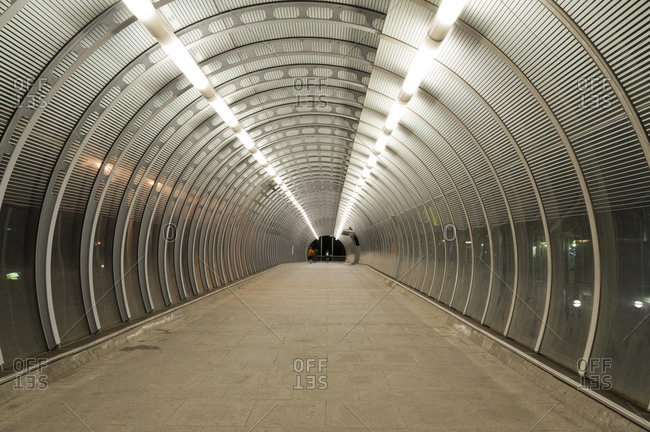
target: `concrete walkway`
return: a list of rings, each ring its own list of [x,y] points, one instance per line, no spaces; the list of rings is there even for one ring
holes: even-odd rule
[[[398,286],[392,289],[385,279],[365,267],[331,263],[281,265],[267,273],[189,306],[180,318],[136,338],[130,345],[109,353],[50,383],[46,390],[16,390],[16,397],[0,406],[0,431],[361,431],[416,430],[545,431],[592,431],[597,428],[574,414],[492,356],[445,324],[446,314]]]

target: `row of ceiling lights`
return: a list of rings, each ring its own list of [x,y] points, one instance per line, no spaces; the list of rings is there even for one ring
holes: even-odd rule
[[[302,215],[306,223],[315,237],[319,238],[305,211],[293,195],[286,184],[257,147],[250,135],[243,128],[231,110],[222,98],[216,94],[209,80],[198,65],[189,52],[162,17],[156,10],[150,0],[122,0],[131,12],[160,44],[172,61],[191,83],[209,103],[216,112],[232,130],[238,139],[281,189]]]
[[[437,11],[434,21],[420,45],[416,54],[407,71],[399,96],[392,104],[384,124],[383,130],[376,141],[373,149],[361,174],[340,220],[339,227],[336,231],[335,237],[338,239],[342,234],[343,228],[346,224],[351,210],[358,198],[371,173],[385,149],[389,138],[399,123],[413,96],[417,91],[422,81],[431,68],[440,46],[460,14],[465,5],[467,0],[444,0]]]

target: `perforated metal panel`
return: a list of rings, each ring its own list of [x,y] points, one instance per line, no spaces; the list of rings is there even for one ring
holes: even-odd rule
[[[649,5],[643,1],[589,2],[574,0],[507,1],[471,0],[444,42],[346,222],[361,239],[361,260],[468,314],[569,369],[576,357],[626,352],[625,360],[648,357],[611,337],[613,316],[625,322],[631,300],[650,295],[645,280],[629,282],[644,267],[650,188],[648,128],[650,121]],[[22,7],[0,0],[0,212],[1,244],[26,245],[17,253],[2,249],[3,256],[33,256],[17,291],[38,301],[28,320],[43,329],[27,350],[10,343],[22,327],[0,312],[4,361],[58,345],[63,312],[51,310],[53,305],[80,304],[88,311],[87,325],[62,343],[193,296],[281,262],[301,260],[300,250],[313,236],[293,206],[122,3],[29,1]],[[163,0],[154,4],[301,204],[319,235],[334,233],[418,46],[436,13],[439,1],[409,0],[290,1],[286,2]],[[614,392],[647,407],[650,370],[644,368],[637,383],[620,374]],[[53,259],[48,252],[64,235],[80,247],[79,258]],[[80,284],[49,303],[58,274],[68,274]],[[107,308],[89,313],[94,294],[116,286]],[[567,296],[580,296],[584,305],[579,319],[562,313]],[[545,325],[576,329],[561,343],[549,338]],[[536,298],[535,308],[523,308],[513,293]],[[10,273],[15,262],[0,263],[0,274]]]

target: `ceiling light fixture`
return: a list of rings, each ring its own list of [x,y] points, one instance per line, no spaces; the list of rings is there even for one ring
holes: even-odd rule
[[[123,0],[124,4],[161,46],[172,61],[188,80],[194,88],[196,88],[220,117],[233,131],[238,139],[247,150],[251,152],[256,160],[282,189],[287,195],[296,208],[302,215],[317,240],[319,237],[304,210],[293,196],[276,171],[257,147],[253,139],[241,126],[235,115],[222,98],[215,93],[210,81],[190,53],[163,18],[157,11],[150,0]],[[111,172],[107,165],[104,170],[104,174]]]
[[[371,153],[349,200],[345,211],[339,221],[339,227],[334,237],[338,238],[347,224],[347,219],[353,203],[358,196],[372,170],[377,163],[379,155],[385,150],[388,139],[400,122],[407,108],[410,101],[417,91],[426,75],[432,67],[435,58],[443,41],[455,23],[468,0],[444,0],[438,9],[433,23],[420,44],[416,53],[406,73],[399,96],[394,100],[390,108],[384,124],[384,129],[377,139],[374,148],[374,153]]]

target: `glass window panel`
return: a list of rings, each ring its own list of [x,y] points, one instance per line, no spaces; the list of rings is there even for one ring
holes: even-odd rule
[[[446,250],[446,272],[444,286],[442,291],[438,299],[444,303],[449,305],[457,280],[457,241],[458,243],[457,229],[450,223],[443,226],[443,240]]]
[[[199,291],[199,292],[203,292],[208,291],[209,287],[204,285],[203,279],[201,275],[201,268],[203,265],[199,257],[202,257],[200,250],[200,225],[194,237],[192,266],[195,273],[195,276]],[[254,247],[251,247],[251,250],[254,250]],[[251,234],[251,244],[252,242],[252,236]]]
[[[180,293],[176,283],[175,274],[175,270],[173,264],[174,243],[177,239],[179,231],[173,230],[173,235],[169,235],[169,240],[165,240],[164,236],[159,236],[159,247],[160,253],[166,252],[166,261],[164,262],[167,273],[167,277],[166,282],[170,295],[173,304],[180,302]],[[159,271],[160,278],[165,278],[165,271]],[[208,273],[207,278],[212,277]]]
[[[142,257],[138,256],[137,237],[141,223],[140,221],[130,220],[127,224],[127,232],[124,255],[124,266],[123,270],[124,274],[122,282],[124,285],[131,315],[131,319],[145,314],[144,304],[141,292],[138,274],[138,262]]]
[[[599,239],[601,243],[603,278],[599,316],[592,358],[600,360],[609,366],[595,368],[594,372],[603,384],[602,378],[611,377],[612,390],[644,406],[650,401],[650,347],[650,337],[650,290],[650,208],[619,211],[611,214],[598,214]],[[608,234],[606,227],[612,229]]]
[[[452,302],[457,302],[456,297],[459,296],[459,303],[462,304],[461,311],[464,307],[464,300],[466,299],[470,281],[472,264],[471,263],[471,243],[469,239],[468,228],[463,229],[457,228],[456,231],[456,235],[455,248],[457,248],[458,260],[458,268],[456,276],[455,287],[453,290],[453,294],[447,298],[443,297],[443,301],[447,304],[452,304]],[[450,292],[446,291],[447,295]]]
[[[145,270],[147,273],[149,287],[155,310],[164,307],[165,307],[159,276],[158,255],[158,241],[160,237],[160,230],[161,228],[159,223],[152,223],[148,244],[146,245],[148,257],[147,258],[147,265]],[[172,235],[171,232],[167,235]]]
[[[488,231],[486,227],[474,228],[474,250],[476,254],[475,259],[475,269],[474,280],[467,310],[467,314],[479,322],[482,318],[484,313],[489,287],[491,273],[490,268],[491,262]]]
[[[52,266],[51,270],[53,305],[59,333],[63,343],[74,341],[89,335],[90,331],[82,296],[80,277],[80,251],[81,229],[83,222],[83,213],[62,212],[58,215],[52,246]]]
[[[115,219],[102,216],[99,216],[97,224],[93,246],[92,266],[93,270],[93,282],[96,306],[97,311],[102,329],[106,329],[122,323],[119,311],[112,272],[113,266],[113,240],[115,224]]]
[[[517,292],[513,317],[508,336],[525,346],[534,349],[542,323],[547,291],[547,245],[541,220],[515,224],[517,235],[519,260],[518,264],[519,268]]]
[[[435,223],[433,229],[435,236],[435,241],[436,255],[434,280],[429,293],[430,297],[438,298],[440,292],[443,287],[446,261],[446,254],[445,243],[443,238],[442,227],[439,223]]]
[[[0,337],[5,364],[10,364],[15,359],[43,352],[47,349],[38,311],[35,287],[34,258],[36,231],[40,212],[39,208],[19,207],[4,203],[0,211]]]
[[[188,251],[189,243],[189,227],[190,223],[186,223],[184,227],[184,235],[183,235],[180,253],[181,275],[185,286],[188,291],[188,295],[193,295],[193,287],[189,275]],[[230,257],[231,259],[234,257]]]
[[[588,220],[586,216],[576,216],[557,220],[549,220],[553,269],[552,278],[551,302],[547,327],[545,331],[540,352],[571,370],[577,370],[577,362],[583,355],[590,324],[593,301],[593,252]]]
[[[506,323],[510,312],[513,294],[514,268],[514,255],[512,234],[510,224],[503,224],[492,228],[493,248],[493,254],[491,268],[493,274],[493,283],[485,323],[494,330],[501,333],[505,330]]]

